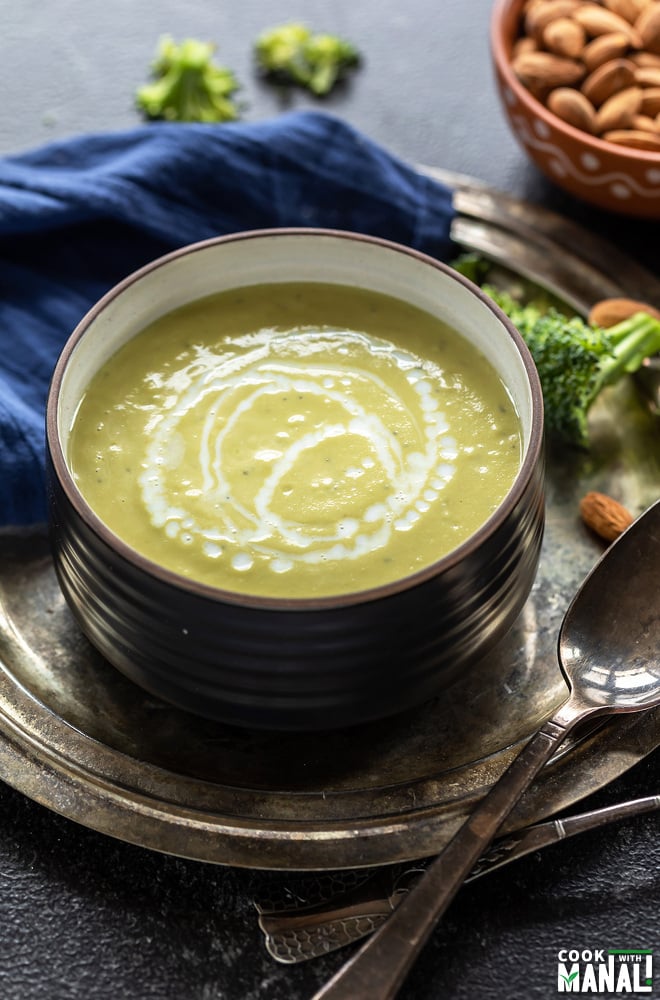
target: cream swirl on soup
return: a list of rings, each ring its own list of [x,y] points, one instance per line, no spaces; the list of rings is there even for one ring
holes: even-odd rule
[[[118,352],[95,377],[79,409],[72,435],[70,463],[83,494],[109,526],[138,550],[179,573],[222,588],[261,595],[314,596],[350,592],[385,583],[427,566],[469,536],[500,502],[518,471],[521,445],[518,418],[504,386],[486,360],[460,336],[432,316],[387,296],[342,286],[287,284],[247,288],[212,296],[161,318]]]

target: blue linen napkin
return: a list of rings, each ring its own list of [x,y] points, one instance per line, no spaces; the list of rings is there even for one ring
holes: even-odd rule
[[[83,135],[0,160],[0,525],[26,525],[46,518],[44,479],[44,411],[49,382],[56,359],[68,335],[96,300],[118,281],[147,262],[182,245],[233,231],[286,226],[315,226],[358,231],[389,238],[444,259],[450,251],[449,229],[453,214],[452,191],[421,174],[337,118],[316,112],[293,112],[263,122],[212,125],[153,123],[118,133]]]

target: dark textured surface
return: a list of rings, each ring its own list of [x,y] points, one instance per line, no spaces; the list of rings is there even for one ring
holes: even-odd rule
[[[288,1000],[308,997],[340,965],[341,953],[293,968],[276,965],[265,953],[249,899],[263,877],[257,873],[232,871],[154,854],[100,836],[50,813],[5,786],[0,791],[0,995],[8,1000],[150,998],[201,1000]],[[435,1000],[439,997],[496,999],[508,997],[549,998],[556,994],[556,955],[559,947],[657,947],[660,874],[658,863],[658,815],[625,822],[545,850],[464,889],[427,947],[402,994],[402,1000]],[[589,800],[603,804],[646,791],[657,784],[658,755],[637,765],[629,775]]]
[[[260,28],[293,16],[347,35],[365,50],[366,63],[351,85],[325,105],[407,158],[469,173],[497,186],[560,210],[613,239],[660,272],[656,226],[626,222],[579,206],[552,188],[529,165],[509,135],[496,102],[487,51],[488,0],[413,0],[403,5],[387,0],[293,2],[277,7],[260,0],[222,5],[205,0],[146,2],[142,0],[54,0],[50,3],[1,0],[3,109],[0,115],[0,153],[10,153],[73,132],[122,128],[138,122],[132,107],[132,89],[141,82],[160,33],[209,37],[219,42],[220,56],[241,75],[250,118],[260,118],[283,107],[277,94],[252,78],[248,44]],[[111,840],[58,817],[4,785],[0,787],[0,996],[5,1000],[151,1000],[305,1000],[341,964],[341,954],[293,969],[276,965],[265,953],[249,899],[261,876],[169,858]],[[555,996],[559,948],[660,947],[660,820],[657,814],[623,823],[546,850],[464,889],[424,953],[402,993],[403,1000],[497,1000],[514,997],[544,1000]],[[592,806],[659,791],[660,758],[657,752],[584,804]],[[660,969],[656,971],[653,995],[660,996]],[[310,103],[296,96],[295,107]]]

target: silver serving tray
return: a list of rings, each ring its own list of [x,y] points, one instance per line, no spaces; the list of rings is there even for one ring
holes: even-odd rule
[[[203,861],[261,869],[312,870],[365,867],[429,856],[444,845],[476,800],[510,762],[520,744],[550,715],[566,695],[555,658],[556,638],[563,613],[577,587],[603,549],[578,519],[578,499],[591,488],[610,493],[638,514],[660,494],[660,436],[658,424],[631,380],[609,392],[593,409],[591,452],[562,451],[549,456],[547,529],[537,582],[518,621],[496,650],[443,697],[394,719],[340,732],[287,735],[247,731],[207,721],[179,711],[141,691],[108,665],[83,638],[63,601],[54,575],[45,529],[0,532],[0,778],[33,799],[90,828],[145,847]],[[457,213],[453,239],[498,261],[503,283],[532,279],[582,313],[598,298],[623,295],[660,303],[660,285],[643,269],[571,222],[456,174],[427,170],[455,188]],[[572,741],[547,768],[511,817],[508,830],[540,820],[605,785],[660,745],[660,711],[614,719]]]

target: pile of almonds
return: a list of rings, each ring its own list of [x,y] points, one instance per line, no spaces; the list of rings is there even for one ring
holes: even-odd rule
[[[513,47],[512,68],[521,83],[561,119],[581,130],[615,144],[660,152],[660,0],[526,0],[521,19],[521,34]]]

